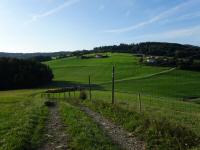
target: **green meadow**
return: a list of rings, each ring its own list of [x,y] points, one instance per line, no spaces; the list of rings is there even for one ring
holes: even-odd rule
[[[160,120],[164,118],[173,125],[180,125],[190,130],[199,136],[200,136],[200,107],[199,103],[200,95],[200,72],[189,71],[174,69],[166,67],[160,67],[146,66],[139,63],[139,58],[130,54],[108,53],[109,57],[100,59],[95,58],[89,59],[83,59],[72,57],[44,62],[52,69],[55,76],[53,83],[55,87],[66,86],[69,84],[88,84],[88,78],[90,74],[92,84],[96,85],[95,89],[92,89],[92,100],[97,102],[109,104],[111,103],[111,94],[112,66],[115,65],[115,99],[117,104],[124,110],[128,112],[133,111],[146,117],[151,120],[155,119]],[[39,89],[30,89],[6,91],[0,91],[0,150],[23,149],[31,148],[36,149],[43,141],[43,133],[45,126],[45,122],[48,115],[48,110],[44,105],[45,99],[41,98],[41,92],[45,91],[48,87],[42,87]],[[102,139],[102,142],[105,143],[105,147],[115,148],[111,141],[107,141],[107,138],[94,123],[76,108],[62,101],[60,104],[61,106],[62,117],[64,118],[64,122],[71,122],[72,127],[67,130],[72,138],[71,146],[81,149],[78,140],[87,139],[86,147],[90,149],[90,144],[92,140],[96,140]],[[106,116],[110,115],[111,118],[116,117],[116,123],[121,123],[126,129],[130,130],[131,122],[123,123],[118,121],[124,117],[111,115],[110,109],[106,107],[106,109],[101,112]],[[76,123],[78,121],[73,119],[74,115],[82,117],[83,122],[81,125],[80,132],[83,132],[83,137],[79,138],[77,134],[78,131]],[[92,139],[90,136],[90,132],[97,134],[97,139]],[[91,131],[84,131],[84,125],[91,126]],[[85,103],[92,108],[97,107],[92,104],[89,104]],[[76,98],[80,95],[76,92]],[[138,96],[139,92],[140,94],[140,103]],[[70,114],[71,118],[66,115]],[[99,147],[98,142],[97,143],[97,147]]]
[[[128,54],[107,54],[111,56],[108,58],[96,59],[98,58],[86,59],[82,59],[74,57],[66,58],[48,62],[45,64],[47,64],[53,69],[55,77],[55,81],[68,81],[82,83],[88,83],[88,76],[90,75],[94,84],[98,84],[102,83],[109,82],[111,81],[112,67],[114,64],[116,67],[116,79],[122,79],[132,77],[136,77],[146,75],[147,73],[151,74],[165,70],[166,68],[159,68],[153,67],[143,66],[138,63],[138,58]]]
[[[140,93],[154,96],[165,97],[169,97],[173,98],[184,99],[196,97],[200,97],[200,73],[198,72],[179,70],[169,70],[172,68],[162,67],[156,67],[141,65],[139,62],[139,58],[134,56],[130,54],[121,54],[117,53],[111,54],[109,53],[110,58],[95,59],[97,58],[89,59],[82,59],[73,57],[51,61],[46,63],[53,69],[55,77],[54,81],[69,81],[67,82],[86,84],[88,83],[88,76],[91,75],[91,80],[93,84],[97,84],[101,89],[106,90],[111,90],[112,70],[112,66],[115,65],[116,90],[121,92],[136,93],[134,94]],[[160,72],[167,71],[164,73]]]

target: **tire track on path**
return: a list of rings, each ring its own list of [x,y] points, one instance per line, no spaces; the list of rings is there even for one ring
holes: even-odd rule
[[[49,112],[50,110],[49,116],[49,120],[48,118],[47,124],[46,131],[44,135],[45,135],[45,142],[41,148],[38,149],[41,150],[66,150],[68,149],[67,144],[67,135],[66,135],[64,127],[60,116],[59,113],[57,104],[54,102],[55,103],[50,102],[54,105],[49,106]]]
[[[126,131],[122,128],[121,127],[114,124],[109,121],[99,114],[91,110],[87,107],[80,105],[80,109],[93,119],[104,131],[109,137],[123,149],[128,150],[145,150],[145,146],[144,142],[140,141],[132,134]]]

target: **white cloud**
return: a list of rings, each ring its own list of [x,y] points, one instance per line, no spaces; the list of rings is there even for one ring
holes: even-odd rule
[[[111,33],[120,33],[132,31],[142,27],[156,22],[166,18],[174,14],[190,4],[196,2],[198,2],[198,0],[189,0],[187,1],[177,5],[176,6],[165,11],[160,13],[159,15],[155,16],[152,18],[148,20],[144,21],[132,26],[122,28],[114,29],[105,30],[104,32]]]
[[[39,14],[33,15],[31,19],[26,22],[25,23],[25,24],[29,24],[30,23],[41,19],[52,15],[56,13],[57,13],[65,8],[70,6],[78,2],[79,1],[81,0],[67,0],[67,1],[57,7],[54,8],[45,12]]]

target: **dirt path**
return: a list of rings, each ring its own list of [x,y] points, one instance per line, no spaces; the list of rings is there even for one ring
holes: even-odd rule
[[[58,110],[58,107],[55,103],[55,106],[49,106],[49,112],[50,110],[49,118],[47,122],[46,132],[45,135],[45,141],[44,145],[38,150],[67,150],[67,136],[65,132],[64,127],[61,120]]]
[[[177,68],[173,68],[159,72],[151,74],[149,74],[137,77],[129,77],[122,79],[115,80],[115,82],[121,82],[125,81],[134,80],[145,79],[154,77],[160,75],[168,73],[173,71]],[[104,82],[98,84],[102,85],[112,83],[112,81],[108,81],[110,82]]]
[[[107,135],[112,138],[113,141],[121,146],[122,149],[129,150],[145,150],[145,144],[143,142],[139,141],[130,133],[129,133],[120,127],[116,125],[115,125],[108,120],[103,117],[99,114],[95,112],[84,106],[80,106],[80,109],[83,111],[93,119],[96,123],[100,125]]]

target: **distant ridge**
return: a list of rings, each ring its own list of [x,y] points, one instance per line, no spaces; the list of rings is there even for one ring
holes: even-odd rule
[[[106,46],[102,46],[96,47],[91,50],[77,50],[72,52],[68,51],[53,52],[45,53],[12,53],[0,52],[0,57],[8,57],[26,59],[39,56],[46,56],[50,57],[63,56],[69,55],[74,56],[78,56],[91,53],[113,52],[124,53],[140,54],[144,55],[163,56],[168,56],[172,57],[177,56],[182,58],[193,57],[195,56],[195,59],[200,59],[200,47],[198,46],[191,45],[187,44],[171,43],[165,42],[140,42],[142,43],[123,44]]]
[[[66,52],[61,51],[63,52],[61,52],[43,53],[12,53],[0,52],[0,57],[9,57],[13,58],[26,59],[39,56],[45,56],[54,57],[62,55],[67,55],[71,53],[66,51]]]

